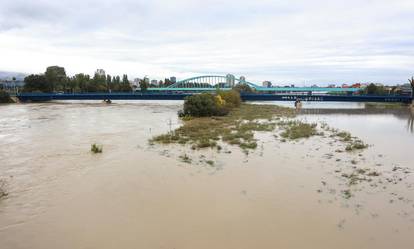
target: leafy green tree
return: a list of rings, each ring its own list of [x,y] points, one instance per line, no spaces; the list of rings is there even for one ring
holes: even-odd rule
[[[108,88],[108,92],[109,91],[111,92],[114,88],[112,79],[111,75],[108,74],[106,77],[106,83]]]
[[[255,91],[248,85],[243,83],[242,83],[235,85],[233,88],[233,90],[235,90],[239,92],[240,93],[246,92],[247,93],[251,93]]]
[[[127,92],[132,91],[132,89],[129,82],[127,74],[124,74],[122,79],[122,83],[120,84],[120,88],[119,90],[123,92]]]
[[[199,94],[186,97],[184,104],[183,115],[195,116],[196,117],[217,116],[221,116],[225,115],[229,112],[229,108],[226,108],[225,103],[219,95],[216,96],[212,94],[208,93],[202,93],[204,94]]]
[[[87,87],[87,91],[90,92],[106,92],[108,89],[106,82],[106,76],[104,75],[100,75],[96,73],[95,73],[94,77],[88,82]]]
[[[70,89],[71,94],[72,93],[80,91],[79,90],[79,85],[78,87],[76,80],[75,82],[74,77],[68,77],[67,80],[67,84]]]
[[[217,91],[217,94],[215,95],[208,93],[199,94],[190,96],[185,99],[183,112],[179,115],[188,116],[186,115],[199,117],[212,116],[223,116],[228,114],[231,109],[239,107],[241,103],[240,93],[232,89],[231,91]]]
[[[65,91],[67,78],[66,73],[64,67],[54,66],[48,66],[46,70],[45,75],[46,81],[50,86],[52,89],[52,91],[61,90]]]
[[[119,91],[119,76],[112,76],[112,79],[111,79],[109,84],[108,85],[110,91]],[[108,78],[107,81],[108,83]]]
[[[169,80],[171,79],[165,78],[164,82],[164,86],[168,86],[172,84],[173,83]]]
[[[124,74],[122,79],[122,83],[125,84],[129,84],[129,82],[127,74]]]
[[[93,78],[94,83],[101,85],[106,85],[106,76],[104,75],[100,75],[96,73],[95,74]]]
[[[381,95],[385,94],[385,90],[383,86],[378,86],[372,83],[368,85],[365,89],[365,93],[371,95]]]
[[[79,89],[80,92],[86,92],[88,91],[88,87],[90,80],[90,76],[82,73],[78,73],[80,74],[76,74],[73,78],[72,76],[71,82],[72,80],[77,89]]]
[[[38,91],[46,93],[49,93],[53,91],[52,86],[52,85],[47,83],[45,75],[33,74],[30,75],[24,78],[25,85],[24,86],[23,91],[26,92],[33,92]]]
[[[374,84],[372,83],[368,85],[365,90],[366,92],[366,94],[375,94],[377,90],[377,86]]]
[[[240,93],[235,90],[231,90],[229,91],[218,91],[217,93],[224,101],[224,105],[228,108],[233,108],[238,107],[240,106],[242,101],[240,95]]]
[[[141,91],[147,91],[148,87],[149,87],[147,82],[146,81],[145,77],[144,79],[141,79],[139,83]]]

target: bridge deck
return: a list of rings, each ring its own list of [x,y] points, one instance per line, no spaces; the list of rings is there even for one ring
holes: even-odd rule
[[[22,102],[29,101],[40,101],[63,100],[142,100],[182,100],[186,97],[195,93],[88,93],[66,94],[42,93],[24,93],[16,95]],[[304,95],[282,94],[242,94],[241,96],[244,101],[294,101],[299,98],[304,101],[321,101],[342,102],[395,102],[410,103],[412,100],[411,96],[397,96],[387,95],[383,96],[363,95]]]
[[[254,87],[256,91],[263,92],[356,92],[361,91],[361,88],[339,88],[317,87],[261,87],[258,86]],[[216,87],[206,88],[194,87],[190,88],[184,87],[160,87],[158,88],[148,88],[148,90],[153,91],[161,91],[159,92],[166,91],[216,91]],[[233,88],[220,88],[220,90],[230,90]]]

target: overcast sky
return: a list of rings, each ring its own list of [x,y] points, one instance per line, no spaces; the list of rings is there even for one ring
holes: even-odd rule
[[[232,73],[237,76],[244,75],[249,81],[258,82],[269,80],[276,83],[290,82],[299,85],[318,83],[368,82],[405,83],[410,75],[414,75],[414,0],[247,0],[81,0],[0,0],[0,71],[13,71],[29,73],[43,72],[48,65],[64,66],[68,74],[83,72],[91,74],[98,68],[104,68],[109,75],[126,73],[132,78],[148,75],[152,78],[161,78],[173,75],[179,78],[203,74],[221,74]]]

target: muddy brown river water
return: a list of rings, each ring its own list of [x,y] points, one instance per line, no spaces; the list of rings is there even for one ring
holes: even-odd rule
[[[148,138],[179,127],[177,112],[183,103],[178,101],[152,102],[139,101],[134,102],[117,102],[110,105],[94,102],[65,102],[7,105],[0,105],[0,177],[9,196],[0,200],[0,249],[91,248],[95,249],[116,248],[220,249],[265,248],[388,248],[409,249],[414,247],[414,153],[413,114],[406,107],[388,108],[367,106],[362,103],[349,104],[331,103],[306,103],[298,118],[310,122],[324,122],[333,127],[348,131],[371,146],[362,152],[334,153],[341,145],[326,138],[318,137],[283,143],[275,138],[272,133],[258,133],[258,149],[246,155],[238,147],[226,146],[221,153],[208,149],[197,151],[178,145],[149,145]],[[353,186],[352,198],[344,198],[341,191],[348,188],[338,172],[350,169],[354,166],[373,168],[382,174],[378,180]],[[89,147],[94,143],[103,144],[103,154],[92,154]],[[178,157],[188,153],[193,159],[193,164],[182,162]],[[213,161],[214,165],[202,163],[207,159]]]

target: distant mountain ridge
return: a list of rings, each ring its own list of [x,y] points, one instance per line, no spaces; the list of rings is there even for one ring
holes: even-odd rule
[[[0,80],[11,80],[14,76],[16,79],[17,80],[23,80],[28,74],[23,73],[19,72],[0,71]]]

